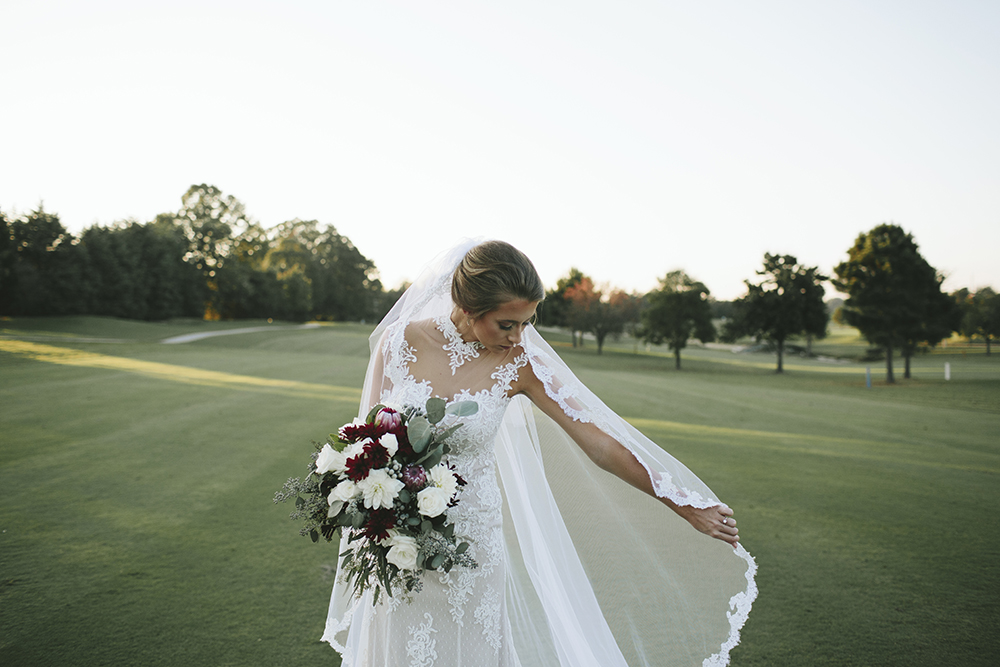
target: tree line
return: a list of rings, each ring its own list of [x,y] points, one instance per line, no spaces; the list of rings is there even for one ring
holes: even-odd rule
[[[0,211],[0,316],[89,314],[148,320],[188,317],[214,319],[265,318],[288,320],[375,321],[388,311],[402,290],[384,291],[374,264],[332,226],[295,219],[266,230],[246,215],[242,202],[210,185],[192,185],[181,198],[181,208],[145,223],[129,220],[107,226],[93,225],[76,237],[41,206],[31,213],[10,219]],[[802,336],[810,343],[826,335],[829,317],[823,284],[828,281],[848,296],[836,316],[856,329],[886,357],[888,382],[894,382],[893,353],[904,356],[906,377],[910,377],[910,358],[955,333],[984,339],[990,355],[992,339],[1000,335],[1000,297],[989,287],[946,294],[941,290],[942,276],[922,257],[912,236],[897,225],[883,224],[859,235],[831,276],[799,263],[794,256],[766,254],[756,279],[745,281],[746,293],[733,302],[715,302],[706,286],[682,271],[672,271],[660,279],[658,288],[641,295],[598,284],[575,267],[548,292],[540,310],[540,323],[570,329],[574,346],[583,344],[583,333],[593,333],[600,354],[607,338],[627,333],[648,344],[668,344],[680,369],[682,351],[690,340],[731,342],[747,336],[770,345],[777,351],[777,372],[782,372],[786,341]]]
[[[0,211],[0,314],[11,316],[88,314],[148,320],[188,317],[213,319],[266,318],[299,321],[314,319],[368,321],[380,318],[399,294],[383,290],[374,264],[332,226],[295,219],[266,230],[246,215],[242,202],[210,185],[192,185],[181,199],[181,208],[144,223],[132,220],[89,227],[76,236],[68,232],[55,214],[46,212],[42,206],[29,214],[9,219]]]
[[[940,289],[944,277],[923,258],[913,237],[896,224],[883,224],[859,235],[847,254],[847,259],[834,267],[833,276],[824,275],[817,267],[802,266],[794,256],[766,254],[756,280],[745,280],[746,293],[731,303],[713,301],[708,288],[682,271],[672,271],[659,281],[659,287],[644,295],[628,294],[612,287],[595,288],[592,279],[574,268],[548,292],[541,311],[541,323],[569,328],[573,333],[573,345],[582,344],[582,333],[594,334],[599,354],[608,335],[616,336],[627,331],[648,344],[667,344],[674,354],[676,368],[681,368],[681,351],[690,340],[733,342],[745,336],[772,345],[777,353],[777,372],[782,372],[786,341],[804,336],[811,349],[811,340],[825,337],[830,316],[822,283],[829,282],[848,296],[836,314],[839,320],[854,327],[885,357],[887,382],[894,382],[893,354],[898,351],[905,360],[904,377],[909,378],[911,357],[958,332],[970,338],[983,337],[990,355],[992,338],[1000,336],[1000,297],[989,286],[973,292],[965,288],[947,295]],[[720,330],[716,328],[715,319],[724,320]]]

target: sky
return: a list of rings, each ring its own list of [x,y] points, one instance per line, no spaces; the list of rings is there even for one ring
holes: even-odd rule
[[[333,225],[375,263],[387,288],[415,277],[425,262],[465,237],[501,238],[525,251],[550,287],[574,266],[601,283],[645,293],[670,270],[683,269],[722,300],[740,296],[770,251],[831,273],[859,234],[888,221],[912,233],[925,258],[947,277],[944,288],[1000,286],[1000,3],[993,0],[786,2],[631,0],[406,2],[310,0],[283,2],[188,0],[153,2],[5,0],[0,5],[0,211],[23,215],[43,202],[73,232],[130,218],[143,222],[180,207],[180,197],[192,184],[209,183],[243,202],[249,215],[267,228],[296,217]]]

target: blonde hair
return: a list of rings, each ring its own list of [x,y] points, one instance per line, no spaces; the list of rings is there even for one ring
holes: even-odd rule
[[[520,251],[504,241],[487,241],[470,249],[456,269],[453,275],[451,292],[453,301],[472,317],[477,318],[511,301],[522,299],[526,301],[542,301],[545,294],[543,285],[531,261]]]

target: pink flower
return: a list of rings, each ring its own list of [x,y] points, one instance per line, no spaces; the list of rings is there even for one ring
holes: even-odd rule
[[[378,434],[391,433],[396,434],[403,426],[402,414],[391,408],[384,407],[376,415],[374,421]]]
[[[407,489],[412,491],[421,489],[426,485],[427,477],[423,467],[418,465],[410,465],[403,469],[401,478]]]

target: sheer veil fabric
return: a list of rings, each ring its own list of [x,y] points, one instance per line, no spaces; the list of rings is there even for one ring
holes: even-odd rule
[[[726,666],[757,593],[754,560],[746,550],[702,535],[662,504],[594,465],[559,426],[520,395],[510,401],[495,443],[496,466],[504,501],[503,528],[507,574],[506,603],[517,658],[523,667],[658,667],[666,665]],[[571,418],[593,423],[627,447],[647,470],[657,494],[680,504],[704,508],[723,504],[692,472],[621,418],[585,387],[531,326],[521,340],[525,356],[548,394]],[[467,240],[432,261],[371,335],[372,354],[359,413],[363,417],[378,398],[382,372],[374,353],[387,328],[397,323],[415,322],[452,313],[451,274],[466,252],[481,240]],[[342,584],[335,584],[324,639],[342,652],[358,602]]]

